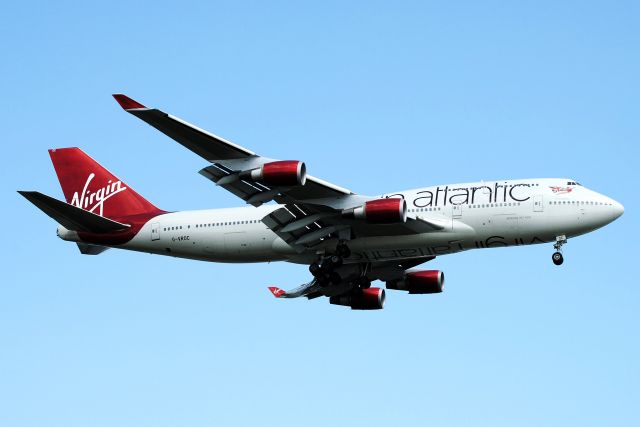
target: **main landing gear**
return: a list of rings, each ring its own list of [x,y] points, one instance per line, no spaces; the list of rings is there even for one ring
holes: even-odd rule
[[[344,258],[348,258],[351,254],[350,250],[344,242],[340,242],[337,246],[334,254],[326,256],[315,262],[309,266],[310,273],[317,279],[320,286],[326,286],[330,284],[338,285],[342,281],[341,277],[334,270],[342,265],[344,261]]]
[[[342,241],[337,245],[336,250],[336,255],[337,255],[343,258],[347,258],[351,255],[351,251],[344,241]]]
[[[565,235],[561,235],[556,237],[556,243],[554,244],[554,248],[556,251],[552,256],[552,260],[555,265],[560,265],[564,262],[563,256],[561,252],[562,245],[566,244],[567,240]]]

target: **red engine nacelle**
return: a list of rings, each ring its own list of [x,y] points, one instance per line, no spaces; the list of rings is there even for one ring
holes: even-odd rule
[[[389,289],[406,290],[411,294],[429,294],[442,292],[444,288],[444,273],[438,270],[424,270],[422,271],[418,271],[406,273],[403,280],[387,282],[386,287]]]
[[[330,297],[330,304],[349,306],[355,310],[372,310],[381,309],[384,307],[385,297],[385,293],[384,289],[378,288],[370,288],[357,291],[350,295],[334,296]]]
[[[365,220],[370,223],[381,224],[402,223],[406,222],[407,216],[407,205],[405,199],[395,198],[387,198],[369,201],[362,206],[344,211],[345,216]]]
[[[304,185],[306,181],[306,167],[304,162],[299,161],[288,160],[284,161],[278,161],[267,163],[256,169],[250,171],[249,176],[252,180],[262,182],[268,185],[281,186],[293,186]]]

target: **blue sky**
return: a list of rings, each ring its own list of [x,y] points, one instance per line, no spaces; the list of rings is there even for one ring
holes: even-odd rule
[[[640,303],[636,265],[638,150],[639,5],[635,2],[329,2],[108,2],[99,5],[63,2],[8,2],[1,17],[3,166],[0,170],[4,229],[0,257],[4,274],[0,288],[0,426],[153,426],[266,425],[596,426],[639,424],[640,346],[638,342]],[[280,263],[247,265],[209,264],[113,250],[97,257],[80,256],[75,246],[56,239],[54,223],[15,193],[16,189],[36,189],[60,198],[62,194],[46,151],[50,147],[79,146],[160,207],[172,210],[237,206],[239,201],[197,174],[204,161],[121,110],[109,95],[121,91],[270,157],[304,159],[310,173],[366,195],[451,182],[530,177],[570,177],[625,204],[626,215],[600,231],[568,241],[562,268],[551,265],[552,245],[477,251],[439,258],[430,265],[447,273],[447,291],[432,297],[389,292],[385,311],[353,312],[321,301],[276,301],[265,288],[272,283],[287,288],[308,280],[306,267]]]

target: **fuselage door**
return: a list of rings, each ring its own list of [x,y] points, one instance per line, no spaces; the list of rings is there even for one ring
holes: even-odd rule
[[[151,228],[151,240],[154,241],[159,240],[160,238],[159,232],[160,224],[158,223],[152,223]]]
[[[461,205],[452,205],[452,214],[453,218],[460,218],[462,215]]]
[[[533,211],[536,212],[543,212],[544,208],[543,199],[543,195],[539,194],[533,196]]]

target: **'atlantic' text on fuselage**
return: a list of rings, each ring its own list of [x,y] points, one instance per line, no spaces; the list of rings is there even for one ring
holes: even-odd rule
[[[405,199],[417,208],[436,206],[459,205],[471,204],[509,202],[525,202],[531,197],[522,193],[523,188],[530,188],[531,184],[526,183],[510,184],[506,182],[503,184],[497,182],[492,186],[484,185],[478,186],[454,188],[450,188],[448,185],[443,187],[438,186],[433,190],[423,190],[416,193],[417,196],[411,201],[402,193],[390,194],[386,197],[401,197]]]

